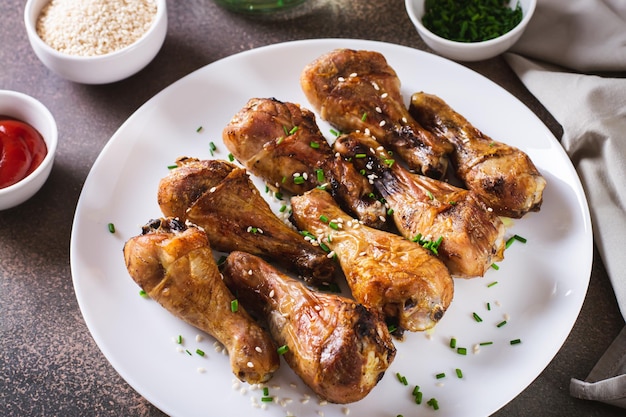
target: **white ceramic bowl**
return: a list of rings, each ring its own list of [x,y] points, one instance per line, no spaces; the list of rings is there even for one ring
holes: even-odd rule
[[[115,82],[126,78],[138,72],[151,62],[162,47],[167,31],[167,19],[166,0],[156,0],[157,8],[155,20],[150,28],[142,37],[132,44],[124,48],[108,54],[88,57],[75,55],[59,52],[44,42],[38,35],[36,29],[36,22],[42,9],[50,0],[28,0],[25,7],[24,16],[27,35],[34,52],[46,67],[63,77],[74,82],[89,84],[105,84]]]
[[[31,197],[41,188],[48,178],[54,162],[58,139],[58,134],[56,122],[50,111],[40,102],[32,97],[22,93],[8,90],[0,90],[0,115],[14,118],[27,123],[36,129],[43,137],[47,147],[47,154],[39,166],[28,176],[14,184],[4,188],[0,188],[0,211],[19,205]]]
[[[422,18],[424,14],[424,0],[405,0],[405,7],[410,18],[424,42],[433,50],[444,57],[459,61],[476,61],[488,59],[496,56],[504,52],[514,45],[523,33],[535,10],[537,0],[519,0],[522,9],[523,17],[521,22],[514,28],[510,31],[496,38],[480,42],[460,42],[448,40],[437,35],[425,28],[422,22]],[[518,0],[510,0],[511,7],[515,7]]]

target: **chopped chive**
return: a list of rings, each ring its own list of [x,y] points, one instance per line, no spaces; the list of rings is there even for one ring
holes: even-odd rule
[[[367,118],[367,112],[364,112],[361,117],[361,121],[365,121]]]
[[[397,326],[393,324],[389,324],[388,327],[389,334],[390,333],[392,333],[396,331],[397,330]]]
[[[231,301],[231,312],[235,313],[236,312],[237,312],[239,307],[239,303],[237,299],[235,299]]]
[[[426,193],[428,197],[430,200],[434,200],[435,199],[433,194],[429,191],[427,189]]]
[[[273,402],[274,400],[274,398],[273,397],[265,396],[261,398],[261,401],[264,402]]]
[[[279,212],[284,213],[287,208],[287,206],[286,205],[282,205],[279,210]]]
[[[183,343],[183,339],[182,335],[178,335],[178,336],[175,341],[176,341],[177,344],[181,344]]]
[[[285,137],[284,136],[280,136],[282,137],[278,138],[277,143],[278,145],[282,143],[284,141]]]
[[[112,223],[108,223],[107,228],[108,226],[108,231],[111,233],[115,233],[116,229],[115,230],[115,225]]]
[[[139,293],[140,296],[144,298],[149,298],[149,297],[146,291],[144,290],[140,290]]]
[[[507,324],[507,321],[505,320],[502,321],[497,324],[498,329],[499,328],[502,327]]]
[[[489,312],[491,309],[491,305],[488,301],[486,304],[486,307]]]
[[[328,217],[322,214],[322,215],[319,216],[319,220],[325,223],[328,223],[329,221]]]
[[[444,373],[438,373],[437,375],[436,373],[436,377],[437,379],[441,379],[445,378],[446,374]]]
[[[209,144],[209,148],[211,152],[212,155],[213,153],[213,152],[217,150],[217,147],[213,141],[212,140]]]
[[[200,126],[196,129],[196,133],[197,131],[198,133],[202,131],[204,129],[202,128],[204,127]]]
[[[289,351],[289,347],[286,345],[282,345],[277,350],[277,352],[279,355],[283,355]]]
[[[496,263],[492,263],[491,266],[494,270],[499,270],[500,268]]]
[[[523,237],[516,234],[512,237],[516,240],[522,243],[527,243],[527,239]]]
[[[340,135],[340,132],[334,129],[330,129],[330,133],[334,136],[336,136],[336,137]]]
[[[358,159],[366,158],[367,155],[364,153],[357,153],[359,154],[355,154],[354,157]]]
[[[205,356],[205,352],[200,349],[196,349],[196,354],[198,354],[200,356]]]
[[[300,176],[296,176],[298,177],[294,177],[293,182],[294,180],[294,183],[299,185],[304,183],[305,181],[304,177]]]
[[[422,403],[423,397],[423,393],[420,391],[419,391],[414,395],[415,399],[415,403],[418,404],[418,405]]]
[[[322,242],[320,242],[319,245],[319,247],[323,250],[328,253],[329,251],[330,253],[330,248],[325,244]]]
[[[401,375],[400,373],[396,373],[396,378],[397,376],[398,381],[404,385],[408,385],[408,382],[405,376]]]
[[[321,169],[316,169],[316,173],[317,181],[320,183],[326,182],[325,181],[324,171]]]
[[[450,345],[449,343],[450,348],[454,349],[455,348],[456,348],[457,341],[456,338],[451,338],[450,341]]]
[[[521,339],[513,339],[515,340],[511,340],[510,343],[512,345],[520,344],[521,343]]]
[[[387,215],[389,216],[393,215],[394,211],[391,207],[389,210],[388,208]]]
[[[417,394],[420,390],[420,386],[416,385],[413,390],[412,393],[413,396],[417,395]]]
[[[274,194],[275,196],[278,200],[282,200],[283,198],[283,194],[281,192],[277,192]]]
[[[339,228],[338,223],[332,221],[330,222],[329,223],[329,227],[335,230],[338,230]]]
[[[429,406],[433,407],[434,410],[438,410],[439,408],[439,406],[437,400],[435,398],[431,398],[427,403]]]
[[[310,143],[310,147],[314,149],[318,149],[320,148],[320,144],[318,142],[312,141]]]
[[[298,131],[298,126],[294,126],[288,133],[291,135]]]
[[[483,321],[481,317],[476,313],[474,311],[473,315],[473,319],[474,318],[476,322],[481,322]]]
[[[498,281],[494,281],[490,283],[486,286],[488,287],[492,287],[498,284]]]
[[[190,356],[192,356],[192,353],[187,349],[184,351]]]
[[[492,341],[489,341],[485,342],[480,342],[479,345],[481,346],[485,346],[492,345],[493,343]]]
[[[167,169],[170,170],[178,168],[178,165],[172,164],[174,165],[169,165],[168,164]]]
[[[233,160],[235,159],[233,154],[231,153],[229,153],[228,156],[229,161],[231,162],[235,161]]]
[[[463,378],[463,374],[461,370],[462,369],[456,368],[455,371],[458,378]]]
[[[393,159],[386,159],[385,158],[384,163],[390,167],[392,167],[392,166],[395,162],[395,160]]]
[[[461,355],[466,355],[467,353],[467,349],[463,347],[459,347],[458,349],[457,347],[457,353]]]

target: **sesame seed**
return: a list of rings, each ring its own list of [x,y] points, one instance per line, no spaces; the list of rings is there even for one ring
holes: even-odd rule
[[[386,122],[387,121],[384,120],[380,121],[379,126],[383,127],[384,125],[385,127]]]
[[[381,113],[382,113],[382,109],[378,106],[376,106],[375,109],[376,112]]]
[[[338,81],[340,82],[344,82],[345,80],[345,78],[343,77],[338,77]]]
[[[375,82],[372,82],[372,87],[373,85],[374,89],[378,91],[379,89],[380,91],[380,89],[379,85]]]
[[[251,269],[249,270],[248,271],[248,275],[251,275],[249,276],[253,275],[253,270]]]
[[[206,369],[202,367],[198,367],[200,368],[197,368],[197,372],[200,373],[205,373],[206,371]]]
[[[362,256],[366,256],[367,254],[367,252],[363,251],[364,252],[360,252],[359,255]]]
[[[272,289],[269,294],[269,297],[272,298],[274,297],[275,293],[276,292]]]
[[[381,94],[380,98],[382,99],[386,99],[388,97],[388,93],[384,92],[386,93]]]
[[[262,353],[262,349],[258,346],[256,346],[255,349],[258,353]]]
[[[203,336],[199,334],[197,334],[195,338],[196,342],[201,342],[203,340]]]
[[[358,76],[357,73],[352,73],[348,76],[351,78],[354,78]]]
[[[247,363],[247,367],[252,368],[254,367],[254,364],[250,361],[248,362]]]
[[[335,255],[335,251],[331,251],[327,254],[327,258],[333,258]]]

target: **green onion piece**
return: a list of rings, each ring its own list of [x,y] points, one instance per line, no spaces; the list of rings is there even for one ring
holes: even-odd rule
[[[196,349],[196,354],[198,354],[200,356],[205,356],[205,352],[200,349]]]
[[[261,398],[261,401],[264,402],[273,402],[274,400],[274,398],[273,397],[265,396]]]
[[[279,210],[279,212],[284,213],[287,208],[287,206],[286,205],[282,205]]]
[[[502,327],[508,323],[506,322],[508,321],[504,320],[499,323],[497,325],[498,328]]]
[[[427,189],[426,193],[430,200],[434,200],[435,198],[433,194],[429,191]]]
[[[283,199],[283,193],[279,192],[277,192],[273,195],[275,195],[276,199],[281,200]]]
[[[277,143],[277,145],[281,144],[284,140],[285,138],[284,136],[280,136],[282,137],[278,138]]]
[[[149,297],[145,290],[140,290],[139,293],[140,296],[144,298],[149,298]]]
[[[445,378],[446,374],[444,373],[438,373],[437,375],[436,373],[436,377],[437,379],[441,379]]]
[[[462,369],[456,368],[455,371],[458,378],[463,378],[463,374],[461,370]]]
[[[323,250],[328,253],[329,251],[330,253],[330,248],[325,244],[322,242],[320,242],[319,245],[319,247]]]
[[[294,183],[299,185],[304,183],[305,181],[304,177],[300,176],[296,176],[298,177],[294,177]]]
[[[320,215],[319,218],[319,220],[325,223],[328,223],[329,220],[327,216],[323,215]]]
[[[438,402],[435,398],[431,398],[427,403],[429,406],[433,407],[434,410],[438,410],[439,408]]]
[[[291,135],[298,131],[298,126],[294,126],[289,132],[290,136]]]
[[[389,324],[388,327],[389,334],[390,333],[392,333],[396,331],[397,330],[397,326],[393,324]]]
[[[405,376],[401,375],[400,373],[396,373],[396,375],[398,379],[398,381],[404,385],[408,385],[408,382]]]
[[[458,349],[457,347],[457,353],[461,355],[466,355],[467,353],[467,349],[463,347],[459,347]]]
[[[267,397],[268,395],[269,397],[269,389],[268,387],[264,387],[263,390],[263,396]]]
[[[176,164],[172,165],[168,165],[167,168],[169,170],[175,169],[178,168],[178,165],[174,165]]]
[[[237,299],[235,299],[231,301],[231,312],[235,313],[236,312],[237,312],[239,307],[239,303]]]
[[[357,153],[359,154],[355,154],[354,157],[358,159],[366,158],[367,155],[364,153]]]
[[[361,118],[361,121],[365,121],[367,118],[367,112],[364,112]]]
[[[489,311],[491,310],[491,306],[489,302],[487,302],[486,305],[487,310]]]
[[[511,340],[510,343],[512,345],[520,344],[521,343],[521,339],[513,339],[515,340]]]
[[[415,403],[419,405],[420,404],[422,403],[423,397],[423,393],[420,391],[418,391],[415,395]]]
[[[289,135],[289,131],[287,127],[284,124],[283,126],[283,130],[285,134],[285,135]]]
[[[316,173],[317,181],[320,183],[326,182],[325,181],[324,171],[321,169],[316,169]]]
[[[389,210],[388,208],[387,215],[389,216],[393,215],[394,211],[391,207]]]
[[[283,355],[289,351],[289,347],[286,345],[282,345],[277,350],[277,352],[279,355]]]
[[[489,287],[489,288],[494,286],[498,284],[498,281],[494,281],[490,283],[486,286],[488,287]]]
[[[496,263],[492,263],[491,266],[494,270],[499,270],[500,268]]]
[[[233,160],[235,159],[233,154],[231,153],[229,153],[228,156],[229,161],[231,162],[235,161]]]
[[[183,339],[182,335],[178,335],[177,340],[176,338],[176,342],[177,344],[181,344],[183,343]]]
[[[450,340],[450,344],[449,344],[452,349],[456,348],[457,341],[456,338],[451,338]]]
[[[392,166],[395,162],[395,160],[393,159],[386,159],[385,158],[384,163],[387,165],[391,168]]]
[[[217,149],[217,148],[214,142],[212,140],[209,144],[209,148],[211,152],[216,151]]]
[[[310,147],[314,149],[318,149],[320,148],[320,144],[318,142],[312,141],[310,143]]]
[[[483,321],[481,317],[476,313],[474,311],[473,316],[476,322],[481,322]]]
[[[332,221],[329,223],[329,227],[335,230],[338,230],[339,228],[338,224],[336,222],[332,222]]]
[[[516,240],[522,243],[527,243],[527,239],[516,234],[512,237]]]
[[[111,233],[115,233],[116,229],[115,230],[115,225],[112,223],[108,223],[107,228],[108,226],[108,231]]]
[[[202,128],[204,127],[200,126],[196,129],[196,133],[197,131],[198,133],[202,131],[204,129]]]
[[[334,136],[336,136],[336,137],[340,135],[340,132],[334,129],[330,129],[330,133]]]
[[[420,390],[420,386],[416,385],[413,390],[412,393],[413,397],[414,395],[415,397]]]

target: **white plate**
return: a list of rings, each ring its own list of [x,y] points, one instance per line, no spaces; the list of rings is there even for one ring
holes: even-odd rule
[[[538,118],[513,96],[489,80],[453,62],[411,48],[363,40],[329,39],[300,41],[259,48],[217,61],[187,76],[157,94],[124,123],[103,150],[87,178],[76,211],[71,238],[71,267],[76,295],[86,323],[101,351],[128,383],[159,408],[172,416],[345,416],[393,416],[399,415],[487,416],[514,398],[541,373],[563,344],[578,315],[587,290],[592,259],[592,236],[588,207],[578,177],[560,145]],[[261,403],[262,391],[243,384],[234,384],[227,356],[213,350],[213,338],[196,341],[197,330],[174,318],[154,302],[138,296],[138,288],[125,269],[122,253],[123,242],[140,232],[140,225],[161,215],[156,200],[157,185],[177,156],[210,157],[209,142],[218,145],[214,157],[226,160],[228,152],[221,140],[221,130],[250,97],[274,97],[309,107],[299,85],[299,75],[306,63],[339,46],[382,52],[401,79],[405,98],[421,90],[439,95],[483,131],[496,139],[518,146],[529,154],[548,181],[542,210],[515,222],[508,232],[528,238],[526,244],[516,242],[507,250],[498,270],[491,270],[482,278],[457,282],[454,302],[442,321],[431,334],[407,334],[404,342],[397,343],[397,358],[379,384],[364,400],[345,406],[321,404],[314,399],[302,400],[311,393],[285,364],[271,382],[270,393],[283,402],[267,404],[265,410],[253,406]],[[424,398],[422,405],[415,404],[410,391],[419,384]],[[448,345],[453,336],[469,352],[462,356]],[[172,338],[180,334],[185,340],[183,347],[191,353],[179,352]],[[435,412],[425,402],[434,397],[440,408]],[[494,343],[474,352],[475,344],[490,341]],[[396,374],[406,376],[409,386],[400,385]],[[114,223],[117,232],[109,233],[107,223]],[[204,357],[195,354],[197,347],[208,354]],[[456,378],[456,369],[462,370],[462,379]],[[323,132],[330,132],[327,125],[320,123]],[[474,320],[474,311],[483,321]],[[506,318],[507,325],[497,327]],[[519,338],[521,344],[509,344]]]

